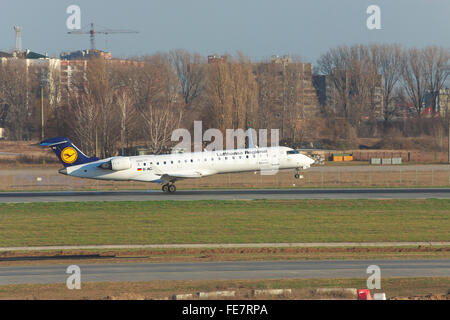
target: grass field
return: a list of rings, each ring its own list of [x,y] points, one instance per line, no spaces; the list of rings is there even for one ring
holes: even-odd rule
[[[80,245],[95,244],[170,244],[193,243],[251,243],[290,242],[403,241],[450,241],[450,200],[427,199],[429,200],[299,200],[279,201],[273,200],[235,201],[181,201],[54,203],[0,204],[0,246]]]

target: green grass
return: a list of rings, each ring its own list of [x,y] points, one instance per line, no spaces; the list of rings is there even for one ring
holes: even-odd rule
[[[229,243],[296,242],[397,241],[450,241],[450,200],[442,199],[428,199],[426,200],[295,200],[283,201],[265,200],[243,201],[159,201],[137,202],[88,202],[0,204],[0,246],[78,245],[99,244]]]

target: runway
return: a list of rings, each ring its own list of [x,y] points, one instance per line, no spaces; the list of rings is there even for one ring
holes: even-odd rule
[[[331,260],[326,261],[261,261],[215,262],[173,263],[126,263],[104,264],[80,264],[82,282],[152,281],[157,280],[219,280],[246,279],[333,278],[366,278],[370,275],[366,273],[368,266],[375,265],[380,267],[382,277],[450,277],[450,260]],[[32,284],[65,283],[68,276],[66,272],[68,265],[54,265],[9,267],[0,267],[0,285],[13,284]]]
[[[326,189],[291,189],[213,189],[179,190],[174,194],[166,194],[159,191],[152,190],[148,191],[144,190],[122,191],[60,191],[38,192],[0,192],[0,202],[5,203],[46,202],[100,201],[137,201],[160,200],[243,200],[270,199],[274,200],[301,199],[425,199],[429,198],[446,199],[450,199],[450,188],[370,188]]]

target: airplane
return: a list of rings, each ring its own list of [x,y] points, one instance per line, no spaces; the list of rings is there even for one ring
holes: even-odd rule
[[[103,159],[87,156],[82,152],[66,137],[57,137],[42,141],[39,145],[50,147],[65,167],[57,172],[66,175],[76,177],[103,180],[126,181],[137,181],[157,183],[162,185],[162,191],[166,193],[174,193],[176,189],[175,182],[183,179],[200,178],[217,174],[259,171],[275,172],[279,169],[296,169],[295,178],[300,178],[299,172],[311,167],[315,160],[291,148],[281,146],[269,147],[257,147],[249,140],[249,148],[232,149],[213,151],[132,156],[116,156]]]

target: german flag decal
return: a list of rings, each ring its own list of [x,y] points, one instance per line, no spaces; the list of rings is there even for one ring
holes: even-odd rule
[[[142,168],[138,168],[137,171],[142,171]]]

